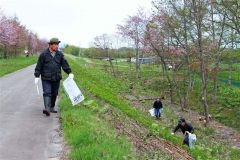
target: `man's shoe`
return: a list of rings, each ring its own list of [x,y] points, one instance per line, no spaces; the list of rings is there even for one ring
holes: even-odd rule
[[[43,111],[44,114],[46,114],[46,116],[50,116],[50,112],[51,102],[51,97],[46,96],[42,97],[44,98],[44,103],[45,109]]]
[[[46,110],[43,110],[43,114],[46,114],[46,116],[50,116],[50,112]]]
[[[57,113],[57,111],[53,109],[50,109],[50,112],[53,113]]]

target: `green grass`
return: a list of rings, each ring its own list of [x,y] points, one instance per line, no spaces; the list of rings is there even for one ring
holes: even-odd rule
[[[209,112],[215,120],[216,120],[222,123],[227,126],[231,127],[239,131],[240,131],[240,124],[239,120],[240,116],[240,95],[240,88],[232,85],[231,86],[225,83],[223,83],[219,82],[218,85],[217,102],[214,102],[212,93],[213,89],[212,84],[213,83],[209,82],[208,89],[208,98]],[[202,104],[199,100],[199,98],[201,87],[201,83],[199,79],[196,79],[194,89],[189,95],[189,105],[190,109],[197,111],[204,114],[204,110]]]
[[[20,69],[24,68],[37,62],[37,56],[31,56],[27,57],[21,56],[20,57],[4,59],[0,59],[0,77],[9,73],[11,73]]]
[[[126,159],[130,159],[130,157],[134,157],[133,154],[133,146],[128,142],[126,138],[122,136],[118,136],[114,129],[109,126],[107,122],[98,117],[98,110],[95,108],[105,108],[95,101],[93,103],[89,103],[88,104],[89,100],[85,100],[82,104],[75,107],[71,106],[70,102],[66,96],[62,94],[60,102],[60,106],[62,123],[65,138],[71,147],[71,152],[69,156],[71,160],[88,160],[97,159],[101,160],[103,159],[110,160],[114,159],[119,160]],[[76,74],[75,78],[76,80],[79,78]]]
[[[219,73],[218,77],[219,79],[228,80],[229,78],[230,72],[228,71],[223,71]],[[231,80],[235,81],[239,81],[240,83],[240,69],[237,73],[237,71],[231,73]]]
[[[235,81],[239,81],[240,83],[240,64],[234,63],[236,64],[232,64],[232,71],[230,73],[230,68],[231,66],[228,64],[221,64],[221,69],[222,69],[218,74],[218,78],[222,80],[228,80],[229,78],[229,76],[231,76],[231,80]]]
[[[239,124],[240,112],[240,88],[232,85],[231,86],[226,83],[219,81],[218,84],[218,96],[217,94],[218,102],[216,103],[212,101],[213,84],[209,78],[208,91],[208,100],[210,113],[215,119],[224,124],[228,126],[236,129],[240,132],[240,122]],[[161,78],[161,70],[157,70],[157,66],[143,66],[142,68],[141,79],[138,81],[142,88],[145,88],[145,96],[146,94],[146,90],[151,90],[153,95],[155,91],[156,93],[155,95],[162,93],[169,90],[168,82],[163,78]],[[190,108],[194,110],[202,113],[204,112],[202,104],[199,100],[200,93],[201,87],[201,81],[197,74],[195,77],[195,84],[193,89],[194,90],[190,92],[188,100]],[[175,102],[179,103],[177,97],[178,96],[174,95]],[[127,77],[133,77],[134,73],[129,73]],[[125,67],[124,70],[120,70],[123,72],[128,72]],[[234,68],[238,67],[240,65],[234,64]],[[240,75],[240,73],[235,72],[235,76]],[[150,83],[145,83],[146,80],[150,80]],[[152,67],[152,71],[151,72],[149,68]],[[226,72],[220,72],[221,74]]]
[[[176,144],[186,149],[185,147],[181,145],[181,138],[177,136],[170,136],[171,129],[168,124],[161,122],[156,125],[154,120],[145,113],[133,107],[123,96],[125,94],[131,94],[128,83],[131,79],[131,77],[129,81],[128,76],[122,77],[123,75],[119,74],[118,78],[113,77],[112,75],[107,72],[102,70],[102,68],[93,64],[87,64],[84,60],[80,59],[69,59],[70,62],[75,70],[74,71],[75,75],[79,75],[80,78],[77,83],[92,94],[98,98],[110,104],[124,113],[129,117],[135,120],[146,128],[150,130],[153,134],[159,136]],[[207,137],[206,139],[205,135],[208,131],[203,130],[199,129],[199,133],[197,133],[200,139],[198,144],[195,149],[191,150],[190,153],[197,159],[221,159],[219,155],[220,155],[226,159],[236,159],[235,157],[240,155],[239,151],[220,143],[216,142],[211,142],[211,138]],[[140,95],[143,94],[157,94],[156,92],[152,91],[147,88],[141,87],[141,82],[132,82],[136,84],[137,91]],[[124,67],[120,68],[131,74],[132,71]],[[148,72],[144,73],[146,76],[150,76]]]
[[[239,123],[240,115],[240,88],[227,85],[220,85],[219,88],[219,97],[218,95],[219,100],[218,104],[216,104],[212,107],[210,109],[211,113],[217,120],[226,125],[236,129],[239,131],[240,131],[240,121]]]

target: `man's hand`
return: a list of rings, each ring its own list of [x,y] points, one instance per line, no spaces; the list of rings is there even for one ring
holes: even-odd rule
[[[174,135],[174,132],[172,132],[171,135]]]
[[[37,84],[40,78],[36,77],[34,83]]]
[[[187,131],[185,131],[185,135],[189,134],[189,132]]]
[[[73,79],[74,77],[74,76],[71,72],[69,75],[69,78]]]

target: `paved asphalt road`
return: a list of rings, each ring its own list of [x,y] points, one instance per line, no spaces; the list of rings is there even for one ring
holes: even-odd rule
[[[34,82],[34,78],[33,73],[35,65],[33,65],[26,68],[5,76],[0,78],[0,160],[58,160],[61,153],[62,145],[62,139],[59,135],[59,123],[58,114],[52,114],[50,118],[42,114],[43,104],[42,92],[41,85],[41,81],[39,84],[40,95],[37,94],[37,90]]]

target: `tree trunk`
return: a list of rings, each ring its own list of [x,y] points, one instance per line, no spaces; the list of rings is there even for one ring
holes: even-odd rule
[[[185,58],[187,67],[188,83],[188,87],[187,94],[188,96],[188,91],[191,90],[192,90],[192,77],[190,65],[190,61],[189,54],[190,56],[190,51],[188,43],[188,36],[187,19],[185,14],[184,17],[184,42],[185,46],[186,54]],[[186,8],[186,4],[187,6],[186,2],[187,4],[186,0],[184,0],[184,11]]]
[[[217,71],[219,67],[219,63],[218,63],[215,65],[216,71],[213,72],[216,72],[212,74],[214,74],[213,77],[213,102],[216,102],[217,100],[217,88],[218,82],[217,84],[218,78],[218,71]]]
[[[193,7],[195,16],[195,20],[197,29],[197,36],[198,50],[200,62],[201,78],[202,83],[201,92],[201,100],[203,105],[206,121],[206,126],[209,122],[209,115],[207,99],[207,71],[205,59],[203,51],[202,42],[202,30],[203,16],[203,12],[202,14],[200,8],[196,8],[198,7],[195,0],[192,0],[193,4]]]
[[[114,69],[114,66],[113,65],[111,56],[109,52],[109,49],[107,47],[106,51],[107,49],[107,53],[110,66],[112,74],[114,75],[115,78],[116,76]]]
[[[214,75],[213,78],[213,100],[216,104],[217,100],[217,92],[218,86],[217,88],[218,82],[218,74],[220,67],[220,58],[221,52],[220,50],[223,36],[225,25],[226,17],[226,13],[224,13],[222,22],[221,23],[221,29],[220,36],[217,44],[216,39],[215,28],[214,17],[214,13],[213,9],[214,11],[213,1],[211,4],[211,12],[212,26],[213,38],[213,42],[215,46],[217,54],[215,60],[216,58],[215,65],[215,69],[213,75]]]
[[[202,101],[204,107],[204,111],[206,120],[206,126],[209,122],[209,118],[208,114],[209,115],[207,99],[207,73],[205,61],[203,56],[202,47],[201,41],[199,41],[199,50],[201,61],[201,73],[202,87],[202,91],[201,95]]]
[[[14,56],[17,57],[17,46],[15,44],[14,49]]]
[[[5,44],[4,48],[4,52],[3,57],[5,59],[7,59],[7,46]]]
[[[174,72],[173,76],[173,80],[172,80],[175,87],[177,91],[177,94],[179,101],[182,111],[184,110],[185,106],[184,107],[183,97],[185,97],[185,95],[182,95],[179,87],[176,81],[176,79],[175,75],[176,75]]]
[[[165,76],[166,76],[169,86],[170,98],[171,103],[173,104],[174,102],[174,97],[173,99],[174,96],[173,91],[174,93],[173,87],[174,89],[174,86],[170,78],[167,70],[166,63],[163,57],[159,55],[161,54],[159,52],[158,54],[160,57],[162,64],[163,71]]]
[[[140,69],[139,56],[139,41],[137,40],[135,41],[136,49],[136,78],[139,78],[140,76]],[[137,38],[138,40],[138,37]]]

